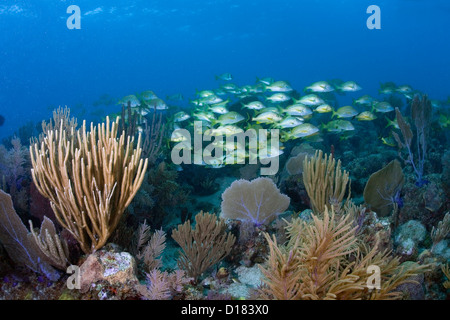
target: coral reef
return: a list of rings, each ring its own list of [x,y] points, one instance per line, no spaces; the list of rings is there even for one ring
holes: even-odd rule
[[[202,128],[230,130],[239,128],[219,123],[230,119],[208,119],[201,101],[191,114],[166,105],[149,90],[143,95],[129,96],[116,120],[87,126],[84,120],[80,129],[68,107],[55,109],[51,120],[42,122],[42,135],[31,122],[20,130],[20,135],[5,139],[0,147],[0,233],[0,299],[194,300],[289,299],[304,300],[449,299],[450,267],[450,155],[446,127],[434,117],[429,98],[416,92],[404,103],[395,93],[382,98],[393,109],[367,122],[352,121],[354,128],[347,130],[326,123],[328,117],[340,116],[339,111],[332,108],[333,114],[311,110],[323,125],[317,134],[303,137],[290,136],[284,127],[279,150],[279,171],[273,176],[259,177],[263,162],[252,164],[201,163],[176,165],[171,162],[169,131],[176,128],[192,129],[193,123],[175,116],[204,117]],[[258,123],[249,125],[248,129],[280,128],[272,124]],[[338,104],[334,93],[324,93],[316,96]],[[231,112],[241,111],[241,103],[229,105]],[[248,125],[253,112],[248,109],[248,120],[240,120]],[[214,92],[205,91],[201,100],[210,97]],[[371,104],[374,113],[380,102],[374,100]],[[253,97],[245,97],[245,102],[256,102]],[[224,148],[225,156],[236,150]],[[285,110],[289,105],[280,104],[279,109]],[[301,98],[295,90],[291,97]],[[71,284],[79,289],[68,289]]]

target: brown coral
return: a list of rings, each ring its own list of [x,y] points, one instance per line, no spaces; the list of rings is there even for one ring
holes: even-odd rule
[[[226,225],[223,221],[219,219],[213,214],[201,212],[195,216],[196,224],[195,229],[191,229],[191,224],[189,220],[183,224],[178,226],[172,233],[172,238],[179,244],[182,249],[178,261],[179,267],[186,271],[189,276],[197,280],[199,276],[209,268],[220,261],[229,254],[235,241],[235,236],[230,233],[225,232]]]

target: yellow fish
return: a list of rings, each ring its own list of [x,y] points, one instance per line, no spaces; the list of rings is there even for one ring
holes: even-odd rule
[[[314,111],[320,113],[325,113],[332,112],[333,110],[333,108],[328,104],[323,104],[319,105],[316,109],[315,107]]]
[[[371,121],[377,118],[372,112],[368,111],[364,111],[357,115],[356,118],[360,121]]]
[[[397,145],[393,137],[391,136],[387,136],[389,137],[381,137],[381,139],[382,143],[391,147],[395,147]]]

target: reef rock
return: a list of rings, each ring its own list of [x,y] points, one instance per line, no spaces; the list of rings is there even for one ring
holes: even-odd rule
[[[263,285],[263,279],[264,277],[260,269],[258,264],[257,264],[250,268],[243,266],[238,267],[235,271],[238,276],[239,281],[232,284],[225,290],[225,293],[229,294],[236,299],[249,298],[250,292],[252,289],[256,289]]]
[[[417,274],[419,275],[412,276],[408,278],[408,282],[402,284],[397,287],[396,290],[403,292],[406,299],[411,300],[425,300],[425,295],[423,287],[424,283],[424,274]],[[402,267],[409,268],[417,265],[417,263],[408,261],[402,264]]]
[[[425,207],[426,209],[433,213],[439,210],[442,206],[444,202],[444,196],[443,192],[438,186],[435,182],[431,182],[427,187],[424,193],[423,192],[423,196]]]
[[[91,288],[95,287],[96,284],[101,283],[105,283],[110,286],[115,288],[119,288],[122,293],[129,291],[139,282],[136,275],[136,263],[132,255],[126,252],[118,252],[114,250],[103,249],[89,255],[85,262],[81,265],[80,269],[81,283],[80,282],[81,292],[86,292]]]
[[[395,239],[395,243],[397,246],[397,253],[401,256],[403,261],[410,260],[414,259],[418,253],[418,246],[425,238],[427,232],[425,226],[419,221],[415,220],[411,220],[404,224],[399,227]]]

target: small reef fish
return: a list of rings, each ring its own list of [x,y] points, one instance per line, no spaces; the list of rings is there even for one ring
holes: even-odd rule
[[[220,102],[216,103],[210,105],[211,108],[216,107],[224,107],[231,101],[228,99],[226,100],[224,100]]]
[[[360,121],[371,121],[376,119],[377,117],[370,111],[364,111],[357,115],[356,118],[357,119]]]
[[[269,77],[259,78],[257,76],[256,81],[265,85],[270,85],[276,81],[274,79]]]
[[[188,140],[188,136],[187,138],[181,131],[175,130],[172,132],[171,139],[169,139],[173,142],[177,142],[175,143],[186,141]]]
[[[394,111],[394,109],[390,103],[385,101],[381,102],[374,102],[373,105],[373,110],[374,110],[381,113],[385,113],[389,112]]]
[[[203,121],[212,122],[210,121],[215,120],[215,118],[213,114],[212,113],[204,112],[200,112],[196,113],[193,113],[193,116],[197,119]]]
[[[344,106],[340,108],[336,110],[338,111],[333,112],[333,117],[336,116],[339,118],[351,118],[355,117],[358,113],[357,109],[356,111],[352,106]]]
[[[214,89],[214,93],[219,96],[223,96],[228,94],[227,93],[223,88],[216,88],[218,89]]]
[[[324,102],[324,101],[315,94],[310,94],[302,97],[298,100],[294,99],[294,100],[296,104],[299,103],[308,106],[317,106],[325,103]]]
[[[275,125],[275,127],[282,128],[282,129],[293,128],[305,122],[304,121],[302,118],[298,117],[287,117]]]
[[[252,86],[246,86],[242,88],[243,91],[252,94],[263,93],[265,90],[265,85],[261,83],[258,83]]]
[[[399,124],[398,126],[397,118],[395,118],[392,120],[391,120],[387,117],[385,117],[386,120],[388,124],[387,123],[386,128],[390,126],[392,126],[396,129],[400,129]]]
[[[166,110],[169,108],[165,102],[161,99],[160,98],[157,98],[153,99],[146,101],[147,106],[152,109],[154,108],[157,110]]]
[[[206,160],[202,162],[202,165],[206,166],[206,167],[218,169],[219,168],[223,168],[225,165],[225,157],[218,159],[217,158],[209,159]]]
[[[404,85],[397,87],[395,91],[399,93],[405,94],[410,93],[414,92],[413,91],[412,87],[408,85]]]
[[[367,95],[365,95],[359,98],[354,100],[353,103],[359,105],[368,106],[366,105],[371,105],[374,100],[371,96]]]
[[[140,115],[143,116],[147,115],[150,111],[150,109],[141,107],[134,107],[130,109],[132,110],[131,111]]]
[[[430,100],[432,107],[438,109],[442,107],[442,102],[438,100]]]
[[[176,122],[181,122],[189,119],[190,117],[190,115],[183,111],[181,111],[177,113],[173,116],[173,121]]]
[[[320,81],[314,83],[309,86],[305,87],[304,91],[307,92],[307,91],[314,92],[329,92],[334,91],[334,89],[328,82],[324,81]]]
[[[325,113],[332,112],[333,110],[333,108],[328,104],[322,104],[320,105],[314,109],[314,112],[321,113]]]
[[[239,128],[238,126],[232,125],[223,125],[225,126],[220,126],[217,128],[215,128],[209,129],[205,131],[205,134],[214,136],[223,135],[227,136],[232,135],[243,132],[243,129]]]
[[[251,110],[260,110],[266,107],[264,105],[262,102],[258,101],[254,101],[247,104],[245,104],[241,103],[243,108],[247,108]]]
[[[267,148],[267,147],[263,149],[259,149],[258,153],[261,160],[262,159],[267,159],[280,156],[280,155],[284,153],[284,151],[279,148],[273,148],[275,147]]]
[[[219,124],[223,125],[234,124],[239,122],[245,120],[245,117],[238,113],[234,111],[230,111],[232,112],[229,112],[220,116],[217,120],[213,120],[212,123],[212,125]]]
[[[205,98],[210,96],[214,96],[215,94],[215,92],[211,90],[203,90],[201,91],[197,91],[197,95],[201,98]]]
[[[277,113],[272,111],[268,111],[260,114],[255,117],[252,118],[252,121],[255,121],[257,124],[262,123],[271,123],[278,122],[282,120],[282,117]]]
[[[229,73],[224,73],[220,75],[216,75],[215,78],[217,80],[231,81],[233,78],[233,76]]]
[[[158,99],[158,97],[154,92],[150,90],[146,90],[139,95],[140,99],[141,99],[146,103],[151,100]]]
[[[231,91],[236,91],[238,88],[235,84],[231,83],[228,83],[224,84],[220,87],[226,91],[230,92]]]
[[[397,145],[394,138],[391,136],[387,136],[389,137],[382,137],[380,138],[383,144],[387,145],[391,147],[395,147]]]
[[[278,81],[271,83],[272,84],[266,86],[266,89],[273,92],[288,92],[293,91],[293,89],[288,82],[284,81]]]
[[[214,94],[200,99],[200,102],[203,104],[207,104],[211,105],[216,104],[223,102],[223,99]]]
[[[183,149],[184,150],[189,150],[189,151],[193,150],[192,144],[191,144],[189,140],[188,142],[186,138],[185,140],[181,141],[172,147],[172,150],[179,152]],[[174,142],[176,141],[171,140]]]
[[[266,100],[268,100],[272,102],[284,102],[290,100],[291,98],[287,95],[283,93],[276,93],[268,97],[266,97]]]
[[[128,95],[119,100],[118,103],[119,105],[123,105],[127,106],[129,102],[132,108],[140,106],[141,104],[140,100],[134,95]]]
[[[296,103],[296,104],[291,105],[286,108],[282,109],[282,112],[289,114],[291,116],[296,116],[305,117],[312,114],[313,113],[311,109],[308,107],[300,103]]]
[[[396,88],[397,87],[395,83],[391,82],[386,82],[388,83],[380,83],[380,88],[379,92],[380,94],[384,94],[389,95],[387,94],[392,94],[395,92]]]
[[[293,128],[290,133],[290,136],[297,138],[305,137],[310,136],[318,132],[319,132],[319,128],[309,123],[304,123],[300,125]]]
[[[358,91],[362,89],[356,82],[352,81],[348,81],[343,83],[337,88],[341,91],[344,92],[354,92]]]
[[[351,131],[355,130],[355,129],[351,122],[347,120],[342,120],[338,119],[340,120],[334,120],[329,122],[325,125],[321,127],[329,132],[338,133],[345,131]]]
[[[214,106],[210,108],[211,111],[218,114],[225,114],[229,112],[229,111],[225,106],[217,105],[219,106]]]

